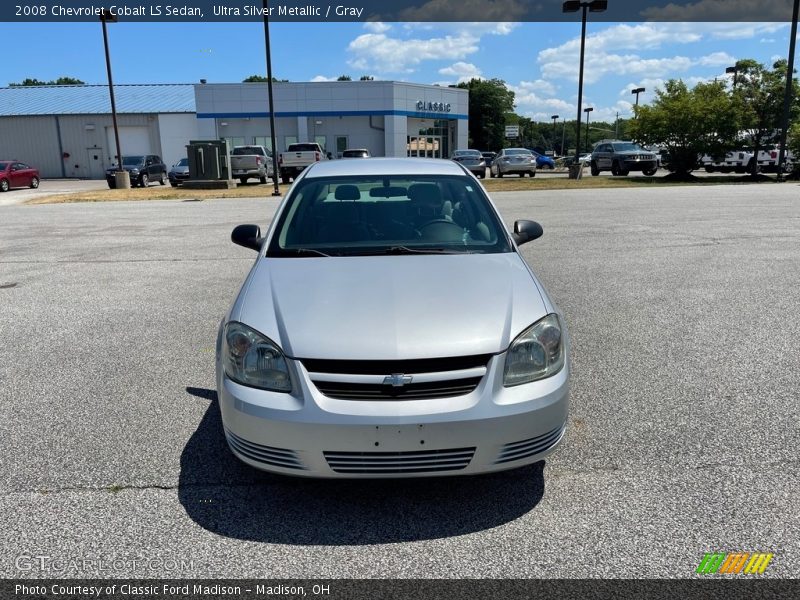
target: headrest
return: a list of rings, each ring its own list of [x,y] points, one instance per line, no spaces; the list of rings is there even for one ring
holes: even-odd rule
[[[360,192],[357,185],[347,184],[337,186],[334,196],[336,200],[340,200],[355,201],[360,199]]]
[[[415,204],[439,208],[443,203],[443,199],[439,187],[435,184],[412,184],[409,188],[408,193],[409,197]]]

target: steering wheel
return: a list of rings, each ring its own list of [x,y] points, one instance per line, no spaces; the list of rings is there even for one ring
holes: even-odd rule
[[[430,237],[425,233],[430,233],[432,232],[431,228],[442,228],[442,233],[441,237],[448,238],[454,241],[459,241],[463,238],[464,230],[461,226],[454,222],[443,218],[439,218],[430,221],[419,227],[418,230],[420,233],[421,237]]]

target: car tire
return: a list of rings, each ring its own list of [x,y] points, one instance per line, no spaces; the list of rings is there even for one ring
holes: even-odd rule
[[[595,161],[590,162],[591,175],[594,176],[599,176],[600,172],[600,171]]]
[[[643,170],[643,174],[646,176],[650,177],[655,175],[657,171],[657,169],[646,169],[648,170]]]
[[[239,180],[241,185],[245,185],[248,179],[247,177],[240,177]]]
[[[259,182],[262,184],[266,184],[267,182],[267,177],[265,176],[263,176],[259,178]]]
[[[166,183],[167,178],[165,173],[163,172],[162,172],[159,180],[159,184],[163,186],[167,184]]]
[[[140,187],[144,188],[148,186],[149,182],[149,178],[147,174],[143,173],[140,177],[139,182]]]
[[[707,173],[711,173],[715,172],[715,168],[711,166],[707,166],[706,165],[705,170]]]
[[[178,187],[178,184],[175,182],[170,181],[170,185],[173,187]]]
[[[39,187],[40,181],[38,177],[33,177],[30,184],[29,188],[35,189]]]
[[[498,167],[496,176],[498,177],[496,178],[502,178],[503,176],[503,174],[499,167]]]
[[[529,172],[529,177],[534,178],[536,175],[536,171],[531,171],[533,172]]]
[[[10,187],[9,181],[7,179],[4,179],[0,180],[0,192],[5,192],[9,191]]]
[[[116,182],[111,180],[107,180],[107,182],[109,189],[116,189]]]
[[[290,182],[290,176],[285,174],[282,174],[281,177],[281,183],[288,185]]]
[[[612,176],[618,176],[620,175],[620,171],[618,163],[615,160],[612,164],[611,170]]]

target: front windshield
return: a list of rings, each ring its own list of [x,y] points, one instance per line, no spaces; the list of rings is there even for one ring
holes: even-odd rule
[[[482,190],[469,176],[398,176],[358,176],[303,179],[294,189],[279,219],[266,256],[278,257],[331,255],[336,256],[355,256],[389,254],[492,253],[507,252],[511,249],[503,227]]]
[[[512,148],[511,149],[507,149],[505,150],[505,154],[510,155],[531,155],[530,151],[526,149],[522,149]]]
[[[482,156],[480,152],[476,150],[459,150],[455,151],[454,156],[464,156],[466,157],[471,156],[476,157],[480,157]]]
[[[142,156],[129,156],[123,158],[123,166],[136,166],[142,163],[145,157]]]
[[[188,166],[188,158],[183,158],[178,162],[177,166],[182,166],[180,167],[187,166]]]
[[[614,150],[618,152],[633,151],[643,151],[643,148],[637,144],[630,142],[623,143],[617,143],[613,144]]]

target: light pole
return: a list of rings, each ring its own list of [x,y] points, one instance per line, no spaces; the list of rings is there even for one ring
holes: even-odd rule
[[[639,102],[639,94],[643,93],[647,90],[643,87],[632,89],[631,94],[635,94],[636,97],[635,102],[635,106],[638,106]]]
[[[727,67],[725,71],[726,73],[727,74],[733,74],[733,90],[735,90],[737,85],[738,73],[738,64],[730,67]]]
[[[587,114],[586,119],[586,151],[588,154],[590,145],[589,138],[589,126],[590,114],[593,110],[593,107],[588,107],[583,110]]]
[[[587,11],[596,12],[602,12],[606,10],[608,4],[607,0],[594,0],[590,1],[568,0],[563,3],[562,10],[565,13],[572,13],[582,9],[582,25],[580,55],[579,78],[576,134],[577,138],[576,143],[575,169],[570,171],[570,178],[580,178],[581,169],[579,164],[580,152],[580,132],[582,104],[584,64]]]
[[[778,181],[784,181],[783,174],[785,168],[786,146],[792,92],[793,88],[795,51],[797,34],[798,16],[800,5],[800,0],[794,0],[792,23],[788,63],[787,68],[786,83],[780,140],[778,167]]]
[[[127,189],[130,188],[130,177],[127,171],[122,168],[122,159],[117,118],[110,57],[107,30],[107,22],[117,22],[118,18],[116,14],[105,8],[101,11],[100,19],[102,26],[107,73],[113,126],[116,146],[117,168],[115,175],[115,188]]]
[[[273,88],[271,58],[271,50],[269,28],[269,17],[268,0],[262,0],[266,57],[267,81],[269,109],[269,114],[272,150],[273,172],[273,183],[274,187],[272,196],[281,196],[278,181],[279,176],[278,155],[277,142],[275,126],[275,115],[273,95]]]
[[[551,118],[553,121],[553,129],[552,144],[554,156],[555,156],[555,152],[556,132],[556,123],[559,117],[559,115],[552,115]],[[563,148],[562,151],[563,153]]]

